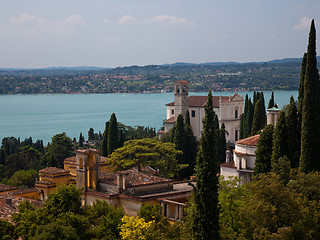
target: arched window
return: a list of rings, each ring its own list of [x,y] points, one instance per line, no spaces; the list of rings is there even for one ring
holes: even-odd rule
[[[178,84],[176,88],[176,93],[179,94],[180,94],[180,86]]]
[[[187,89],[186,90],[186,85],[183,85],[183,94],[185,94]]]

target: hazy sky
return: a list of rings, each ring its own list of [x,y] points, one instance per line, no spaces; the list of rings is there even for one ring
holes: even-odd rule
[[[195,62],[236,61],[240,62],[261,61],[293,57],[301,57],[306,49],[310,22],[313,17],[316,21],[316,29],[320,30],[320,0],[53,0],[0,0],[0,68],[11,67],[90,66],[112,67],[135,65],[161,64],[179,62]]]

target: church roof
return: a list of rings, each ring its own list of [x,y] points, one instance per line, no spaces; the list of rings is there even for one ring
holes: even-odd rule
[[[204,107],[207,101],[208,97],[206,96],[189,96],[188,99],[188,107]],[[235,95],[231,97],[227,96],[214,96],[212,97],[213,105],[214,108],[219,108],[219,102],[221,97],[221,101],[224,102],[232,100]],[[174,106],[174,102],[172,102],[167,104],[165,105],[167,106]]]
[[[257,146],[259,137],[260,137],[260,134],[256,135],[243,139],[237,141],[236,144],[244,145]]]
[[[235,166],[235,162],[233,161],[229,161],[231,162],[226,162],[219,165],[222,167],[232,168],[236,169],[238,167]]]

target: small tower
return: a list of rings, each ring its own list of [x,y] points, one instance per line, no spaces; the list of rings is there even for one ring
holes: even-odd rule
[[[79,188],[84,188],[85,192],[88,188],[93,189],[97,189],[98,187],[99,162],[100,163],[99,151],[95,149],[86,149],[82,150],[77,150],[76,153],[76,187]]]
[[[281,109],[275,108],[277,107],[274,107],[267,109],[267,125],[269,124],[273,124],[275,127],[277,123],[277,119],[278,119],[280,115]]]
[[[179,114],[183,114],[181,115],[185,116],[185,114],[188,109],[188,82],[186,81],[176,81],[174,90],[175,90],[174,96],[175,98],[175,117],[178,117]]]

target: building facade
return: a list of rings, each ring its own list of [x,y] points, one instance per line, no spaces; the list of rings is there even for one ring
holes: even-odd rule
[[[207,101],[208,97],[206,96],[188,96],[188,81],[176,81],[174,89],[174,102],[166,104],[167,110],[167,118],[164,122],[164,132],[168,132],[171,128],[175,126],[176,120],[179,114],[183,114],[184,117],[187,110],[189,111],[191,124],[194,135],[198,138],[202,137],[201,136],[201,132],[203,129],[203,125],[202,121],[204,117],[205,113],[204,107]],[[223,122],[228,133],[226,137],[226,141],[234,144],[239,138],[240,122],[240,116],[243,111],[243,104],[244,100],[241,96],[235,93],[233,96],[212,96],[214,110],[218,117],[220,128]]]

